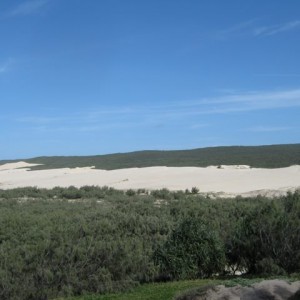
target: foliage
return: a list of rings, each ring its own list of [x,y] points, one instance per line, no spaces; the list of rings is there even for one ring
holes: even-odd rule
[[[159,249],[155,255],[163,273],[172,279],[188,279],[208,277],[223,270],[225,265],[224,252],[221,240],[210,227],[199,219],[195,218],[185,218],[178,227],[174,229],[164,245]]]
[[[297,164],[300,165],[300,144],[288,144],[286,145],[254,146],[213,147],[187,150],[159,151],[140,151],[128,153],[122,153],[105,155],[89,156],[72,156],[40,157],[23,160],[29,163],[42,164],[42,165],[31,168],[36,170],[41,169],[70,168],[95,166],[95,168],[108,170],[125,168],[159,166],[193,166],[204,167],[212,165],[220,166],[221,165],[250,165],[251,167],[270,168],[286,167]],[[0,161],[1,164],[14,161]]]
[[[274,274],[282,275],[286,273],[298,272],[300,269],[300,242],[299,238],[300,234],[300,221],[299,217],[300,207],[300,193],[297,192],[293,194],[289,194],[280,201],[263,201],[259,201],[260,205],[253,206],[249,210],[245,211],[244,215],[239,219],[235,227],[235,231],[230,241],[233,243],[232,251],[228,257],[232,263],[243,260],[243,264],[249,273],[262,274]]]
[[[160,190],[149,194],[145,191],[127,193],[109,188],[87,187],[79,188],[72,187],[51,189],[23,188],[11,190],[0,190],[0,299],[51,299],[60,297],[124,291],[145,283],[176,278],[199,278],[225,272],[224,257],[226,258],[226,269],[239,270],[254,276],[286,274],[296,274],[300,272],[300,192],[291,193],[284,197],[269,199],[263,197],[210,200],[198,194]]]
[[[198,194],[199,193],[199,189],[196,187],[192,187],[191,192],[193,194]]]

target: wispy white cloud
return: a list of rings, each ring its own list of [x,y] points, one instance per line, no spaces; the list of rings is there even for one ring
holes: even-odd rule
[[[9,71],[10,71],[12,64],[13,66],[14,60],[10,58],[10,59],[7,60],[1,64],[0,65],[0,75],[1,73],[5,73]]]
[[[204,128],[208,127],[210,125],[206,123],[200,124],[202,123],[198,124],[192,124],[189,128],[193,130]]]
[[[287,23],[278,25],[270,26],[266,26],[255,28],[253,31],[253,35],[256,36],[270,36],[285,32],[293,30],[298,29],[300,28],[300,20],[295,20]]]
[[[26,1],[15,7],[9,11],[6,15],[7,17],[24,16],[33,14],[37,13],[44,7],[45,7],[49,0],[29,0],[31,1]]]
[[[270,36],[298,29],[300,28],[300,20],[295,20],[282,24],[278,24],[265,26],[265,25],[261,26],[257,26],[258,20],[256,19],[252,19],[237,24],[231,25],[233,26],[218,31],[211,35],[218,40],[229,40],[233,38],[257,37]]]
[[[25,123],[48,124],[55,123],[61,121],[65,121],[69,118],[64,117],[58,118],[60,117],[47,117],[41,116],[21,116],[23,117],[18,117],[14,120],[18,122]]]
[[[269,110],[277,109],[300,108],[300,89],[295,89],[276,91],[252,91],[241,93],[237,93],[216,97],[203,98],[196,101],[187,101],[168,103],[168,104],[140,106],[136,105],[132,108],[122,107],[108,107],[92,111],[68,113],[68,115],[50,116],[31,116],[15,118],[14,122],[17,122],[45,130],[49,130],[54,131],[62,127],[64,131],[91,132],[110,130],[116,130],[122,128],[161,128],[161,126],[170,125],[183,124],[188,128],[193,129],[210,126],[204,122],[199,124],[193,117],[204,115],[215,115],[228,114],[237,115],[245,112]],[[254,128],[253,130],[262,131],[283,130],[283,127],[278,128]]]
[[[226,40],[231,38],[244,36],[250,34],[253,27],[256,21],[255,19],[251,19],[237,24],[235,24],[230,27],[217,31],[214,35],[215,38],[221,40]]]
[[[5,65],[1,65],[3,66],[0,66],[0,73],[3,73],[7,71],[7,67]]]
[[[254,74],[254,76],[263,77],[300,77],[300,73],[257,73],[259,74]]]
[[[251,104],[253,108],[275,108],[283,106],[287,106],[287,107],[300,105],[300,89],[289,89],[291,90],[275,91],[249,91],[247,92],[234,94],[222,97],[207,99],[202,100],[200,103],[212,103],[216,104],[225,103],[227,104],[232,103],[236,103],[244,105],[245,104]]]
[[[174,103],[165,108],[167,116],[176,116],[210,114],[222,114],[244,112],[248,111],[276,109],[281,108],[300,107],[300,89],[290,89],[292,90],[278,91],[252,91],[241,93],[232,94],[224,96],[206,98],[195,101],[179,103]]]
[[[254,126],[256,127],[247,128],[246,131],[257,132],[272,132],[287,131],[295,129],[293,128],[295,127],[281,126]]]

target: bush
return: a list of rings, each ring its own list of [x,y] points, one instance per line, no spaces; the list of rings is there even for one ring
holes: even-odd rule
[[[191,192],[193,194],[198,194],[199,193],[199,189],[196,187],[192,187]]]
[[[159,190],[155,190],[151,192],[151,195],[156,198],[159,199],[161,199],[168,200],[172,198],[172,193],[167,189],[166,188]]]
[[[281,275],[286,275],[286,272],[281,267],[276,264],[272,258],[268,257],[266,258],[264,258],[257,263],[256,266],[256,272],[262,276],[270,276],[270,275],[274,276],[278,275],[283,276]]]
[[[133,189],[129,189],[126,191],[126,195],[128,196],[132,196],[136,195],[136,193]]]
[[[231,237],[228,238],[226,244],[226,252],[229,265],[240,265],[246,268],[247,272],[251,274],[279,274],[299,272],[300,268],[300,222],[299,218],[300,208],[300,197],[299,192],[288,195],[279,200],[273,200],[261,198],[256,199],[257,203],[248,209],[243,211],[243,215],[239,219],[234,225],[234,231]]]
[[[224,266],[240,270],[245,268],[248,273],[263,275],[300,274],[300,192],[291,193],[284,197],[269,199],[264,197],[210,200],[200,196],[187,195],[183,192],[155,191],[150,195],[136,195],[132,197],[123,192],[106,187],[56,188],[51,190],[31,188],[23,188],[11,190],[0,190],[0,300],[47,299],[76,295],[122,291],[138,284],[158,280],[204,277],[211,276],[224,271]],[[165,199],[158,204],[157,199]],[[223,262],[226,253],[227,263]],[[76,201],[68,201],[76,197]]]
[[[225,262],[223,245],[221,241],[213,230],[207,225],[200,220],[195,218],[189,218],[183,220],[181,224],[174,230],[164,245],[156,252],[156,261],[160,267],[163,274],[167,277],[174,279],[188,279],[209,277],[219,272],[223,271]]]

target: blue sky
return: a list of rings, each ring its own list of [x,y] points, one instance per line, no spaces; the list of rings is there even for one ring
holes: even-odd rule
[[[24,158],[45,155],[89,155],[149,149],[182,149],[224,145],[248,145],[300,143],[300,1],[256,0],[248,1],[230,0],[24,0],[0,1],[0,159]]]

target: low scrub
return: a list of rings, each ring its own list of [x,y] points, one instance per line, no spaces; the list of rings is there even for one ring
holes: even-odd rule
[[[254,276],[285,275],[300,273],[300,192],[291,193],[284,197],[269,199],[261,197],[211,200],[196,194],[176,193],[165,190],[157,191],[150,194],[134,192],[126,193],[109,188],[87,187],[79,189],[72,187],[67,189],[59,188],[49,190],[28,188],[5,191],[0,189],[0,299],[52,299],[69,296],[125,291],[144,283],[182,279],[203,278],[222,275],[239,270]]]

